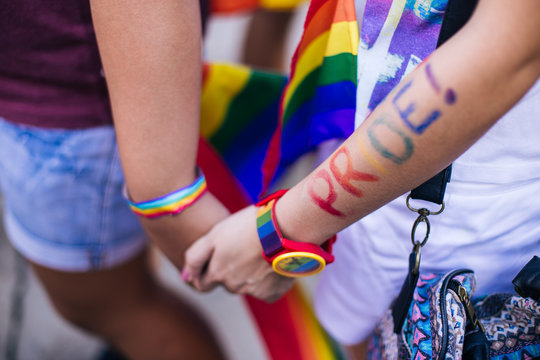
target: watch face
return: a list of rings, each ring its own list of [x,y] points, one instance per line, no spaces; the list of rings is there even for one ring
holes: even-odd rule
[[[325,266],[325,261],[321,256],[307,252],[290,252],[277,256],[272,263],[273,267],[276,272],[282,275],[290,277],[299,277],[313,275],[323,270]]]

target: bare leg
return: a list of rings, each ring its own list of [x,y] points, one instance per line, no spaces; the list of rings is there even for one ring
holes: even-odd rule
[[[74,324],[103,338],[126,355],[130,359],[134,360],[220,359],[224,357],[213,334],[200,316],[189,306],[182,302],[171,293],[156,283],[149,271],[145,253],[132,260],[113,269],[84,273],[66,273],[53,270],[33,264],[33,268],[43,284],[52,302],[61,315]]]

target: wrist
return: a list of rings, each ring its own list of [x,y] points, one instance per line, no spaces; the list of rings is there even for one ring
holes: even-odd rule
[[[276,206],[279,200],[286,192],[286,190],[280,190],[257,203],[258,208],[257,219],[257,230],[263,251],[263,256],[265,260],[271,264],[276,272],[284,276],[295,277],[307,276],[315,274],[323,270],[326,265],[334,261],[334,257],[332,254],[332,246],[336,239],[335,235],[323,242],[322,245],[306,242],[301,242],[289,239],[283,235],[276,217]]]
[[[298,200],[299,196],[297,189],[289,191],[280,198],[276,205],[275,213],[276,221],[282,234],[285,238],[292,239],[296,241],[312,243],[316,245],[321,245],[337,232],[328,231],[333,227],[326,218],[321,218],[320,214],[309,207],[303,206],[305,204],[298,204],[303,200]]]

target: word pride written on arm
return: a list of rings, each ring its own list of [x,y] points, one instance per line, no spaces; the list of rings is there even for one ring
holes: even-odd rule
[[[366,129],[370,145],[379,156],[397,165],[402,165],[411,158],[414,152],[414,136],[421,136],[444,112],[440,109],[427,107],[421,98],[425,95],[420,91],[414,91],[417,78],[413,78],[401,86],[390,99],[393,108],[397,113],[399,121],[403,122],[412,133],[410,137],[395,120],[396,116],[389,114],[379,115]],[[347,146],[343,145],[332,154],[329,160],[329,169],[322,168],[315,173],[307,185],[308,194],[314,203],[321,209],[334,216],[345,218],[346,214],[334,206],[338,198],[337,185],[348,193],[358,198],[362,197],[364,193],[360,186],[362,182],[375,182],[379,180],[379,176],[354,169],[354,163]],[[435,77],[429,63],[424,63],[423,73],[431,89],[438,95],[442,97],[445,104],[450,106],[456,104],[457,98],[455,91],[450,88],[444,90]],[[369,152],[359,136],[358,145],[361,154],[376,170],[383,174],[389,172],[379,160]],[[343,159],[345,166],[338,166],[338,159]],[[321,183],[325,185],[317,187]]]

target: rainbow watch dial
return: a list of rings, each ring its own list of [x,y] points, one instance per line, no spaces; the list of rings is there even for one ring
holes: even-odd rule
[[[300,277],[313,275],[323,270],[326,264],[325,260],[318,255],[306,252],[296,252],[292,252],[284,253],[277,256],[273,259],[272,264],[274,271],[282,275],[292,277]]]

